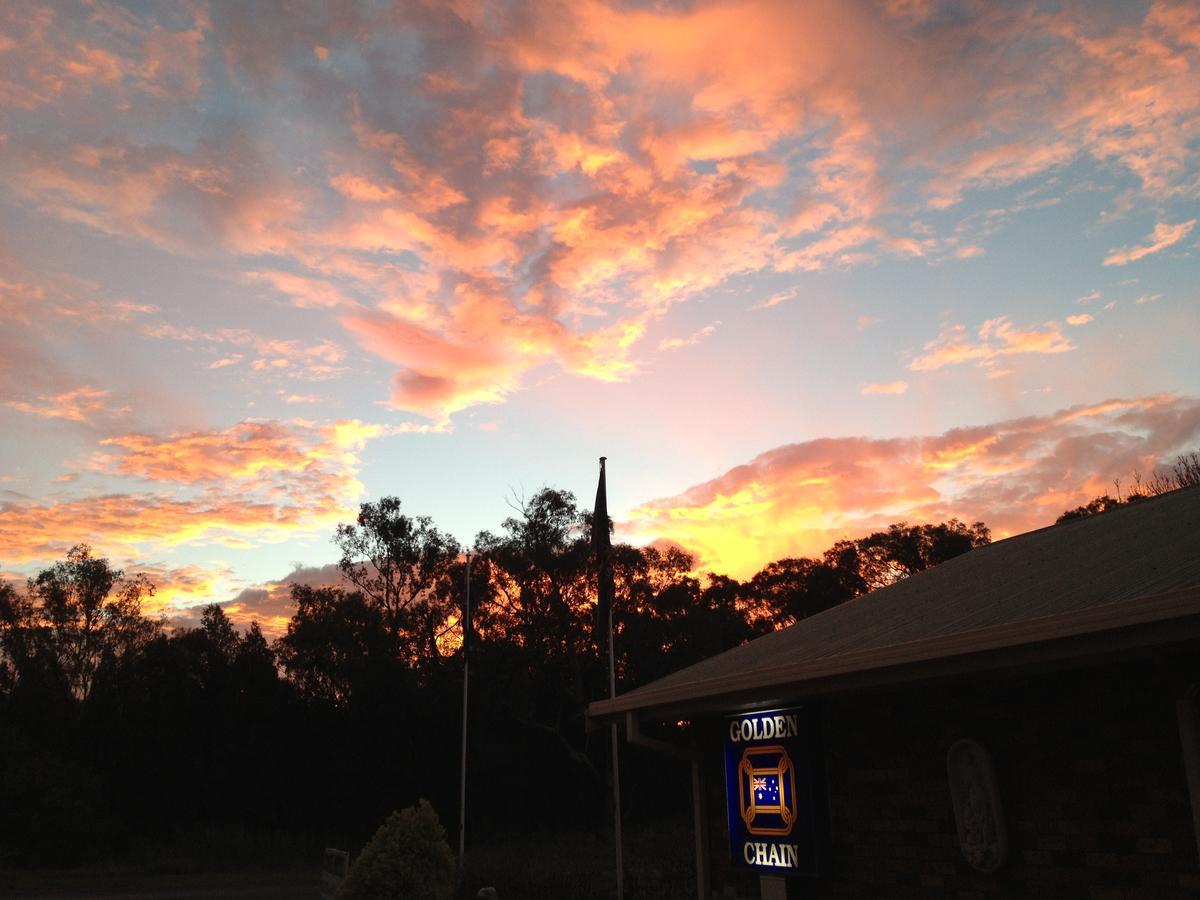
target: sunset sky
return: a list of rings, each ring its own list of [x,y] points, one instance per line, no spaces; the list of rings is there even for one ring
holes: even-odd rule
[[[810,554],[893,521],[984,520],[998,537],[1049,524],[1062,511],[1200,445],[1200,2],[671,2],[129,3],[0,4],[0,572],[24,578],[83,541],[160,584],[151,611],[226,600],[238,621],[284,622],[286,580],[319,579],[336,557],[330,535],[364,501],[392,493],[466,543],[512,514],[511,502],[546,485],[570,489],[590,508],[600,454],[609,456],[609,505],[621,540],[674,540],[697,554],[700,566],[744,577],[781,555]]]

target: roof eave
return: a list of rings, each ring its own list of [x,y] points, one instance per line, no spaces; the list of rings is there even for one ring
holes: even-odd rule
[[[1200,640],[1200,587],[1180,590],[946,636],[932,638],[828,658],[806,660],[742,674],[673,683],[657,688],[653,683],[612,699],[591,702],[586,715],[595,723],[617,721],[630,711],[647,716],[676,717],[788,702],[850,691],[916,684],[965,674],[1076,665],[1087,661],[1134,656],[1169,645]]]

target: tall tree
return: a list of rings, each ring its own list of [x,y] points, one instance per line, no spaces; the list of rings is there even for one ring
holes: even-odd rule
[[[278,658],[302,696],[344,706],[350,703],[355,695],[371,688],[371,676],[383,670],[394,660],[393,643],[378,606],[367,601],[361,592],[345,593],[337,588],[293,584],[291,588],[292,599],[297,607],[285,634],[276,643]]]
[[[770,563],[757,573],[745,586],[745,591],[753,604],[777,626],[783,626],[826,610],[861,593],[862,580],[856,568],[848,569],[836,564],[838,554],[829,560],[817,560],[806,558],[785,558]]]
[[[457,617],[452,567],[462,551],[454,538],[438,530],[428,516],[409,517],[401,512],[401,500],[385,496],[375,503],[362,503],[355,525],[339,524],[334,540],[342,553],[339,566],[345,578],[357,587],[368,601],[380,609],[385,626],[394,640],[403,644],[403,654],[411,660],[428,662],[439,655],[439,641],[448,633]]]
[[[903,522],[890,525],[886,531],[875,532],[853,542],[856,551],[858,571],[866,590],[875,590],[937,565],[974,548],[990,543],[990,531],[981,521],[969,525],[953,518],[943,523],[910,526]],[[839,542],[832,550],[842,552],[843,547]]]
[[[154,587],[143,574],[127,578],[121,570],[113,569],[107,559],[92,556],[90,547],[81,544],[71,548],[66,559],[43,571],[28,582],[28,592],[32,607],[32,623],[39,637],[46,645],[77,697],[86,699],[100,665],[142,645],[157,633],[159,626],[141,615],[141,599],[153,593]]]

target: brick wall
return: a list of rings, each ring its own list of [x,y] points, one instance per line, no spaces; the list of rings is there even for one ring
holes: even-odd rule
[[[1047,675],[826,700],[822,705],[832,840],[829,874],[818,880],[793,882],[791,895],[808,898],[1087,898],[1093,900],[1200,897],[1200,875],[1174,709],[1175,688],[1152,663],[1130,663]],[[945,766],[948,747],[963,736],[978,740],[991,752],[1009,835],[1009,861],[993,875],[981,875],[966,864],[959,849]],[[707,760],[714,895],[757,897],[757,877],[730,871],[720,756]]]

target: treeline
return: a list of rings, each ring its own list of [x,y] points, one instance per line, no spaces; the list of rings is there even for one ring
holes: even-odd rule
[[[600,823],[607,810],[606,734],[586,730],[585,704],[607,694],[606,634],[596,617],[596,564],[591,548],[592,517],[569,493],[547,488],[521,504],[515,515],[465,549],[427,518],[407,516],[394,497],[363,505],[357,521],[337,528],[343,587],[291,586],[296,610],[283,636],[268,642],[256,624],[240,634],[218,604],[205,608],[198,628],[171,628],[142,614],[141,602],[153,588],[144,577],[126,576],[82,546],[20,588],[0,585],[0,861],[23,865],[63,864],[128,853],[135,848],[193,845],[216,833],[248,844],[247,835],[271,835],[302,848],[357,846],[389,812],[425,796],[456,829],[465,599],[468,564],[471,604],[470,841],[504,833]],[[860,539],[839,541],[820,557],[778,559],[747,581],[694,573],[694,559],[678,548],[614,546],[618,687],[622,691],[959,555],[990,540],[986,526],[953,521],[932,525],[898,524]],[[625,812],[635,820],[688,812],[687,771],[631,748],[624,760]]]
[[[1178,456],[1170,471],[1156,471],[1147,478],[1135,471],[1130,486],[1123,492],[1120,478],[1114,481],[1115,497],[1106,493],[1092,499],[1089,503],[1066,511],[1056,519],[1056,524],[1087,517],[1142,501],[1178,489],[1200,485],[1200,452],[1195,451]]]

